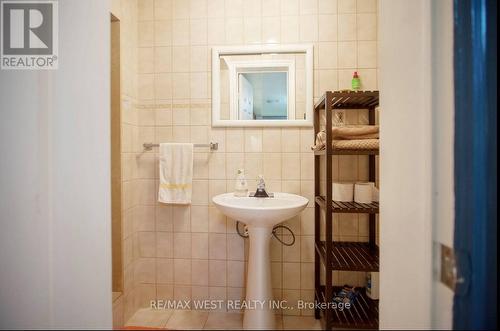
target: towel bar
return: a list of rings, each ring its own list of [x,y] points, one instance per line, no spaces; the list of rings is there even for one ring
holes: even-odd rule
[[[209,147],[210,149],[210,151],[217,151],[218,149],[218,142],[211,142],[208,144],[193,144],[195,148],[196,147]],[[144,151],[151,151],[153,147],[159,147],[159,144],[147,143],[143,143]]]

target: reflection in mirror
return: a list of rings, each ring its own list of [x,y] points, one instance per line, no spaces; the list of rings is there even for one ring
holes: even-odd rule
[[[312,118],[308,118],[308,106],[312,107],[312,46],[309,53],[303,45],[303,49],[266,52],[251,51],[245,52],[229,51],[225,53],[221,51],[214,51],[213,70],[213,114],[212,118],[214,126],[312,126]]]
[[[239,73],[238,80],[238,119],[243,120],[273,120],[277,119],[286,120],[288,117],[288,72],[247,72],[245,73]]]

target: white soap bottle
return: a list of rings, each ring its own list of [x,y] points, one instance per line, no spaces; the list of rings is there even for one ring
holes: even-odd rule
[[[243,169],[238,169],[237,176],[235,184],[235,189],[234,196],[239,197],[244,197],[248,196],[248,186],[246,178]]]

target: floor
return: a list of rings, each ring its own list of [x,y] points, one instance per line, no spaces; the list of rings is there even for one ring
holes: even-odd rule
[[[197,329],[210,330],[235,330],[242,329],[243,315],[242,313],[211,312],[192,310],[160,310],[145,308],[137,311],[126,324],[127,327],[139,327],[162,328],[177,330]],[[280,316],[276,315],[276,325],[278,330],[321,330],[320,322],[313,317],[299,316]]]

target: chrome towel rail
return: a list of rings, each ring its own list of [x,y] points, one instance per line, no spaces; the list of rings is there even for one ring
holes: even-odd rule
[[[218,149],[218,142],[211,142],[207,144],[193,144],[195,148],[196,147],[209,147],[210,149],[210,151],[217,151]],[[143,145],[144,151],[150,151],[154,148],[152,147],[159,147],[159,144],[148,143],[144,143]]]

